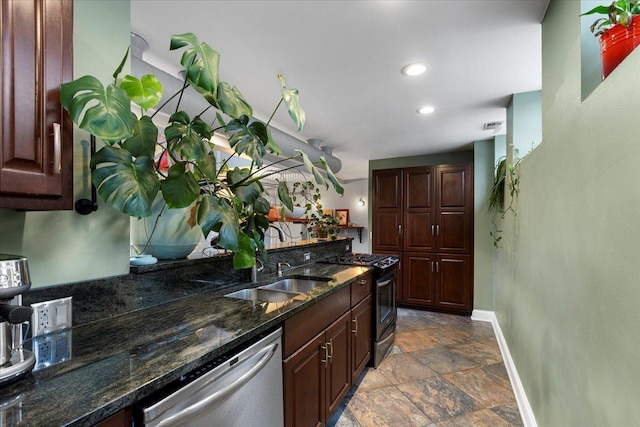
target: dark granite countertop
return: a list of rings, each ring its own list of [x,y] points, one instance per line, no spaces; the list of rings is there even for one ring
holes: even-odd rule
[[[314,295],[282,303],[260,303],[223,297],[220,290],[210,290],[144,309],[80,325],[61,333],[72,335],[72,354],[69,360],[31,374],[0,389],[0,409],[4,425],[17,426],[92,425],[128,406],[177,379],[182,375],[214,359],[265,331],[280,325],[285,319],[352,282],[357,277],[367,271],[367,268],[315,263],[301,266],[285,272],[284,277],[299,275],[333,278],[326,286],[314,290]],[[273,275],[267,275],[257,285],[277,280]],[[236,288],[247,287],[245,283],[237,284]],[[225,294],[234,288],[225,288]]]

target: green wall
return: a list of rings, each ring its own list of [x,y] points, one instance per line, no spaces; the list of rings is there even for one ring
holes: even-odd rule
[[[487,199],[494,180],[494,159],[495,153],[494,140],[474,141],[474,309],[494,311],[494,284],[493,275],[494,257],[493,240],[490,234],[492,227],[491,217],[487,211]]]
[[[638,214],[640,210],[640,150],[638,146],[640,131],[640,86],[637,81],[640,70],[640,50],[636,51],[583,101],[581,86],[580,1],[552,0],[543,23],[543,142],[520,163],[520,184],[517,217],[508,216],[502,228],[505,232],[505,249],[497,251],[496,274],[496,314],[539,426],[640,426],[639,386],[640,382],[639,287],[640,265],[635,259],[640,256]]]
[[[27,255],[34,287],[80,281],[129,273],[129,217],[119,213],[112,208],[101,203],[98,211],[85,217],[72,211],[42,212],[20,212],[0,208],[0,252]],[[84,0],[74,0],[74,76],[92,74],[98,76],[106,83],[122,58],[130,42],[130,18],[129,1],[103,2]],[[88,135],[77,131],[74,135],[74,199],[88,197],[90,189],[88,173]]]
[[[532,91],[523,93],[514,94],[507,109],[507,115],[509,119],[507,125],[507,144],[512,144],[517,153],[517,157],[521,158],[534,149],[542,141],[542,116],[541,91]]]

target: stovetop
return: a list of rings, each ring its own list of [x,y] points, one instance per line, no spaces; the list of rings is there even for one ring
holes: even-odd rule
[[[389,267],[398,262],[397,258],[392,256],[375,254],[357,253],[349,253],[324,260],[323,262],[327,263],[348,265],[369,266],[373,266],[384,269]]]

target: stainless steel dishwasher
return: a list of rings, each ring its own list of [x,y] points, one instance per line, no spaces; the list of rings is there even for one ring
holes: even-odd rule
[[[151,427],[162,426],[170,426],[209,427],[214,426],[227,427],[233,426],[280,427],[284,425],[281,339],[282,329],[278,329],[236,354],[225,356],[223,362],[204,367],[184,377],[180,381],[189,382],[175,391],[150,403],[143,403],[136,409],[142,413],[142,425]]]

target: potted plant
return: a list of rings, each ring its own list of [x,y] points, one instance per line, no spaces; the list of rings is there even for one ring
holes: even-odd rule
[[[199,226],[205,236],[211,231],[218,232],[218,246],[234,252],[233,268],[248,268],[255,264],[256,250],[264,251],[264,233],[268,225],[269,204],[261,180],[269,176],[271,172],[265,172],[264,157],[268,152],[277,155],[282,154],[269,131],[270,119],[265,123],[252,118],[253,109],[234,85],[218,80],[219,53],[191,33],[171,36],[170,50],[183,49],[180,63],[185,70],[183,87],[157,107],[162,99],[162,85],[156,76],[149,74],[139,78],[128,75],[119,78],[128,56],[128,51],[113,75],[114,81],[106,87],[94,76],[84,76],[61,86],[61,103],[78,126],[104,141],[105,145],[91,159],[92,181],[102,199],[124,213],[137,218],[149,217],[154,199],[159,196],[169,210],[190,207],[190,226]],[[163,132],[166,144],[158,143],[158,126],[153,119],[171,100],[182,95],[190,85],[217,111],[215,123],[207,123],[200,118],[204,112],[193,117],[178,107],[173,111]],[[215,132],[225,133],[236,156],[244,154],[253,160],[249,167],[231,169],[227,165],[228,160],[217,164],[210,141]],[[305,116],[299,102],[298,91],[288,86],[282,76],[278,76],[281,84],[281,98],[276,108],[284,102],[299,131],[304,127]],[[330,182],[339,194],[344,191],[322,157],[320,162],[326,171],[326,180],[303,151],[292,157],[299,157],[318,185],[328,186]],[[287,182],[279,182],[277,194],[282,204],[292,210],[293,204]]]
[[[595,20],[589,28],[595,36],[599,37],[602,63],[602,75],[604,80],[640,43],[640,6],[637,0],[618,0],[612,2],[609,6],[603,5],[598,6],[580,15],[581,16],[596,14],[606,15]]]
[[[339,231],[339,223],[335,217],[326,213],[322,213],[321,208],[309,215],[309,221],[307,225],[307,230],[319,240],[335,240]]]
[[[487,205],[487,211],[492,217],[492,229],[490,233],[495,248],[500,247],[500,242],[502,239],[502,230],[499,229],[499,222],[504,219],[507,213],[510,212],[515,216],[517,215],[516,206],[516,200],[519,194],[519,175],[516,169],[520,160],[516,157],[514,164],[508,166],[506,157],[502,157],[496,162],[495,171],[494,182],[488,196]],[[509,189],[509,204],[505,206],[506,190]],[[507,174],[510,176],[507,181]]]

